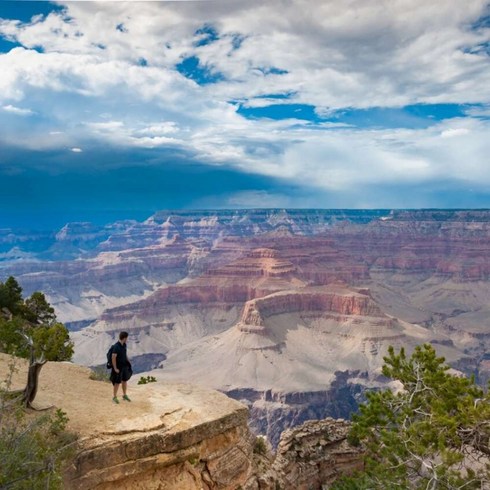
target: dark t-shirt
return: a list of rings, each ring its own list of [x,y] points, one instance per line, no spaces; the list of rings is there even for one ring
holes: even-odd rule
[[[126,344],[122,344],[118,341],[114,346],[112,353],[117,355],[116,360],[116,364],[118,369],[122,369],[128,365],[127,352],[127,348]]]

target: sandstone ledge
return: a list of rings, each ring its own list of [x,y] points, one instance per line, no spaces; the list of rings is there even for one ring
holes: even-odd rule
[[[41,372],[39,392],[35,402],[39,407],[54,406],[65,410],[70,420],[68,429],[79,434],[79,446],[72,464],[66,469],[64,489],[163,489],[167,490],[236,489],[252,477],[252,439],[247,425],[248,411],[245,406],[218,392],[186,384],[159,384],[137,385],[134,377],[129,383],[129,393],[133,401],[116,405],[112,403],[112,385],[89,379],[89,369],[69,363],[47,363]],[[17,363],[18,371],[14,378],[13,388],[22,387],[25,379],[26,363],[20,359]],[[0,354],[0,379],[4,379],[8,369],[8,356]]]
[[[251,450],[250,435],[247,427],[248,413],[246,408],[219,393],[187,385],[167,385],[163,388],[149,388],[138,391],[149,394],[153,410],[159,414],[159,420],[155,417],[140,417],[136,419],[121,419],[119,427],[95,437],[85,438],[81,441],[81,449],[66,475],[67,487],[77,489],[95,488],[100,489],[180,489],[235,488],[246,482],[251,472]],[[133,390],[133,400],[137,399],[139,393]],[[114,407],[115,417],[119,407]]]

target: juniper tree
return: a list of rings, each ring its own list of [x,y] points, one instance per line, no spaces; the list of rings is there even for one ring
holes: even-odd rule
[[[439,357],[431,345],[427,344],[416,348],[409,358],[403,348],[397,353],[390,347],[383,368],[383,375],[401,384],[398,391],[387,390],[367,393],[367,403],[360,405],[359,413],[353,416],[353,425],[349,438],[352,444],[362,444],[366,447],[365,472],[338,483],[335,488],[344,490],[351,489],[474,489],[489,488],[490,480],[489,458],[490,422],[490,398],[488,393],[475,384],[474,379],[451,372],[443,357]]]
[[[24,301],[22,297],[22,289],[14,277],[9,277],[4,283],[0,283],[0,351],[29,359],[30,363],[26,388],[23,392],[23,400],[26,406],[31,406],[37,392],[38,378],[43,365],[48,361],[57,361],[70,360],[73,354],[73,344],[70,340],[68,331],[65,326],[57,321],[54,309],[48,302],[42,293],[36,292]]]
[[[22,289],[13,277],[9,277],[4,283],[0,282],[0,352],[16,355],[20,357],[29,358],[31,354],[29,342],[26,342],[26,337],[31,338],[36,358],[42,356],[49,361],[57,361],[70,360],[73,354],[73,344],[70,340],[68,331],[65,326],[57,321],[54,309],[49,303],[42,292],[35,292],[25,301],[22,297]]]

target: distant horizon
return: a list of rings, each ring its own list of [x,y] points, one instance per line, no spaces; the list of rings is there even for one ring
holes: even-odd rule
[[[152,2],[28,1],[3,0],[0,9],[0,227],[53,229],[73,220],[106,223],[125,218],[140,220],[160,209],[279,208],[320,209],[485,209],[490,207],[490,6],[487,0],[442,0],[433,5],[423,0],[380,2],[376,0],[261,0]]]
[[[243,212],[252,211],[324,211],[373,212],[410,211],[416,212],[429,211],[442,211],[455,212],[462,211],[477,212],[486,211],[490,212],[490,208],[483,207],[479,208],[398,208],[394,207],[382,208],[338,208],[332,207],[328,208],[316,207],[251,207],[247,208],[168,208],[160,209],[145,215],[139,218],[123,217],[112,219],[96,221],[87,219],[79,219],[67,221],[60,221],[58,225],[48,226],[44,227],[28,226],[6,225],[0,218],[0,231],[25,232],[29,231],[36,232],[58,232],[67,225],[82,224],[92,225],[96,227],[103,227],[120,222],[131,221],[142,223],[159,213],[194,213],[198,214],[202,212],[234,212],[239,211]]]

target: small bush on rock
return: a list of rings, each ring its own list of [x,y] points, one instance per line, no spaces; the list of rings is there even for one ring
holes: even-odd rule
[[[267,451],[267,445],[264,437],[262,436],[257,436],[254,443],[254,447],[253,450],[254,454],[258,454],[263,456],[266,455]]]

